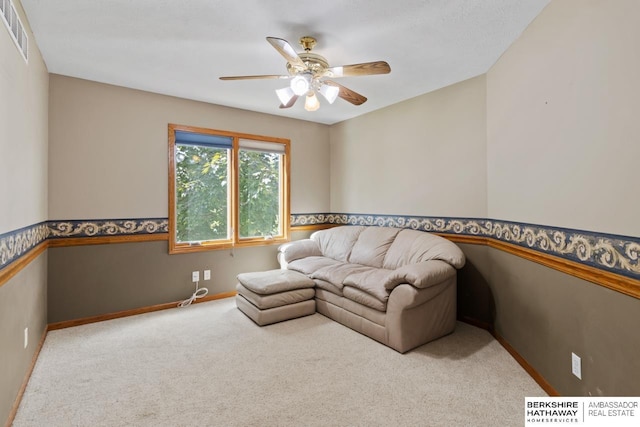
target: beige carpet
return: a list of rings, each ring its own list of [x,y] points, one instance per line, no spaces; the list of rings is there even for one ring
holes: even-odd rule
[[[319,314],[260,328],[237,310],[232,298],[121,319],[49,332],[14,422],[14,426],[243,426],[516,426],[524,425],[524,396],[545,396],[544,392],[487,332],[459,322],[455,333],[402,355]]]

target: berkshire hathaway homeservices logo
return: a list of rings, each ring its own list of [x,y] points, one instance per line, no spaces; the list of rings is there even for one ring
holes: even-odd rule
[[[640,397],[526,397],[525,402],[525,427],[538,426],[561,426],[570,425],[584,427],[635,427],[640,425]]]

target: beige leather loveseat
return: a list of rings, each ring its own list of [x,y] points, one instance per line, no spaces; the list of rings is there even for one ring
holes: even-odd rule
[[[281,268],[292,270],[305,274],[315,282],[316,311],[382,343],[402,353],[454,331],[456,320],[456,270],[465,264],[464,254],[455,244],[437,235],[415,230],[386,227],[342,226],[315,232],[307,239],[291,242],[280,246],[278,256]]]

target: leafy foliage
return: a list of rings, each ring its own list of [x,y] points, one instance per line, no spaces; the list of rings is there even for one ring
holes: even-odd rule
[[[239,151],[239,190],[240,212],[240,237],[251,237],[275,235],[279,234],[280,186],[280,154],[243,150]]]
[[[222,148],[176,144],[176,220],[177,230],[176,241],[181,242],[227,239],[230,231],[229,214],[229,157],[232,151]],[[277,154],[245,150],[239,150],[239,191],[240,237],[253,237],[275,235],[279,234],[279,189],[281,156]]]
[[[227,220],[228,204],[228,149],[183,145],[176,145],[176,188],[177,234],[176,239],[181,242],[223,239],[228,238],[228,224]]]

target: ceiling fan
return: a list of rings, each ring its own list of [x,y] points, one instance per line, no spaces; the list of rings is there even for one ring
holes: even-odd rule
[[[379,61],[341,66],[330,67],[328,61],[320,55],[311,52],[316,43],[315,37],[303,36],[299,41],[305,52],[296,53],[292,46],[284,39],[273,37],[266,37],[267,41],[287,60],[288,75],[260,75],[219,77],[223,80],[281,79],[290,79],[289,86],[275,91],[281,102],[280,108],[289,108],[293,106],[300,96],[306,96],[305,109],[309,111],[316,111],[320,105],[316,92],[320,93],[332,105],[338,96],[356,106],[363,104],[368,98],[329,79],[342,77],[386,74],[391,71],[389,64],[384,61]]]

